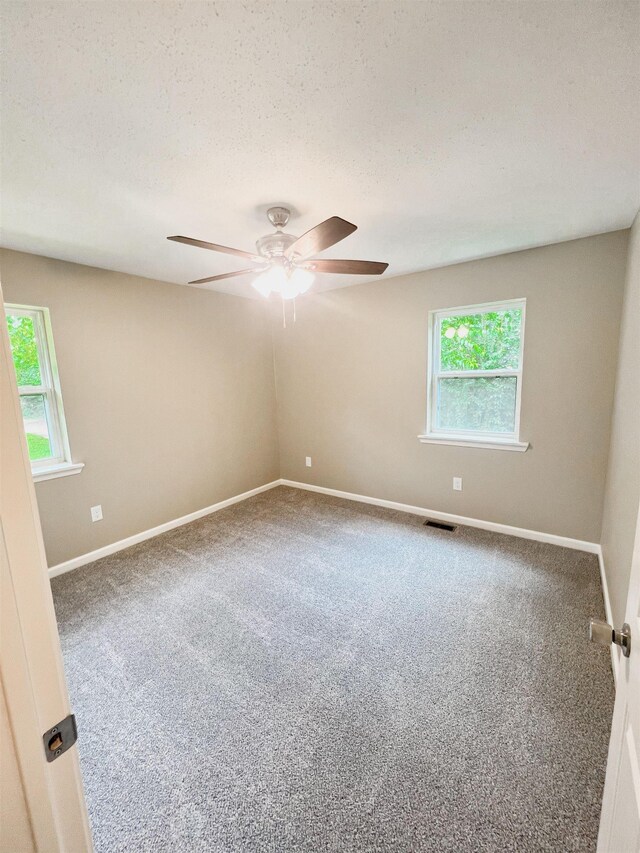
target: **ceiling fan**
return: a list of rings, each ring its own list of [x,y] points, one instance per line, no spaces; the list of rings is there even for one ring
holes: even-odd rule
[[[388,263],[357,260],[327,259],[312,257],[342,240],[357,230],[356,226],[337,216],[331,217],[298,237],[283,231],[290,217],[290,210],[280,206],[268,208],[267,217],[277,231],[256,240],[257,253],[249,252],[183,236],[169,236],[168,240],[179,242],[248,259],[254,266],[249,268],[190,281],[190,285],[201,285],[237,276],[252,274],[257,275],[251,285],[266,298],[273,292],[281,295],[283,299],[292,299],[308,290],[314,279],[314,273],[330,273],[348,275],[380,275],[388,268]]]

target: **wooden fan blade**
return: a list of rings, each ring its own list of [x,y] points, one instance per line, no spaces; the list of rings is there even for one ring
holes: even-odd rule
[[[285,256],[290,260],[296,257],[303,259],[322,251],[342,240],[358,229],[356,226],[339,217],[335,216],[326,220],[308,231],[291,244],[285,252]]]
[[[387,268],[389,263],[357,260],[333,259],[312,259],[298,265],[304,268],[319,273],[331,273],[361,275],[381,275]]]
[[[198,285],[242,275],[249,274],[257,274],[261,271],[253,268],[251,269],[246,269],[204,278],[188,282],[191,285]]]
[[[170,236],[166,238],[171,241],[180,242],[189,245],[220,252],[236,256],[247,258],[255,262],[263,263],[265,259],[259,255],[241,250],[183,236]]]

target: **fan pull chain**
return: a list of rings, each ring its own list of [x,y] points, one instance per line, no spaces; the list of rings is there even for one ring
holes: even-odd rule
[[[287,329],[286,316],[286,302],[284,296],[282,296],[282,308],[283,328]],[[293,307],[293,319],[294,325],[296,322],[296,301],[295,297],[291,300]]]

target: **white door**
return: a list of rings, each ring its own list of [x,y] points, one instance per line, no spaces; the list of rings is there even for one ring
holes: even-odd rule
[[[631,630],[631,652],[629,657],[624,657],[616,650],[619,655],[617,687],[608,760],[597,853],[638,853],[640,849],[640,516],[639,512],[635,541],[625,619]]]
[[[68,698],[37,507],[8,337],[2,292],[0,288],[0,628],[1,632],[0,667],[3,757],[0,761],[0,790],[2,797],[0,816],[0,853],[87,853],[92,847],[76,746],[60,750],[57,758],[48,762],[43,736],[71,713]]]

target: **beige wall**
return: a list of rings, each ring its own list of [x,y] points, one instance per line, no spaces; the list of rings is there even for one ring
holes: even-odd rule
[[[599,543],[628,235],[627,230],[319,294],[299,301],[296,324],[282,328],[277,316],[273,317],[282,477],[356,493]],[[532,443],[527,453],[420,444],[415,436],[424,431],[426,399],[427,317],[429,310],[517,297],[527,297],[521,438]],[[452,491],[452,476],[463,476],[464,491]],[[304,467],[307,454],[313,458],[313,468]]]
[[[619,356],[616,384],[602,531],[602,548],[613,617],[617,626],[624,621],[625,608],[640,497],[640,212],[630,233],[623,315],[619,339]]]
[[[54,565],[278,478],[278,461],[271,333],[262,303],[6,250],[0,256],[2,283],[6,302],[48,306],[50,310],[73,460],[86,463],[81,474],[40,483],[36,487],[49,565]],[[91,523],[89,508],[97,503],[103,506],[104,521]]]

